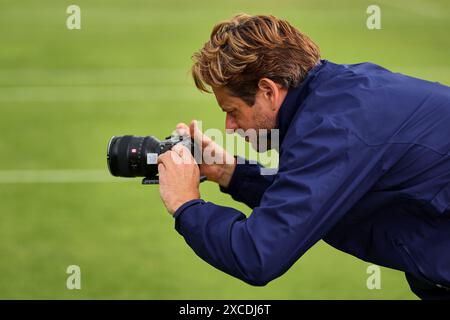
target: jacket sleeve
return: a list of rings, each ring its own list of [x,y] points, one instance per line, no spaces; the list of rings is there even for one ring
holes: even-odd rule
[[[381,173],[381,152],[375,148],[367,146],[355,136],[324,118],[313,128],[283,144],[283,150],[280,154],[280,168],[272,183],[265,191],[258,206],[254,208],[249,218],[242,213],[232,208],[217,205],[200,199],[188,202],[177,210],[175,228],[185,239],[188,244],[202,259],[219,269],[252,285],[263,285],[287,271],[308,249],[325,235],[335,224],[376,181]],[[253,189],[246,189],[245,193],[252,193]],[[295,136],[295,132],[290,132],[290,136]],[[258,185],[254,188],[259,192]]]
[[[262,174],[261,170],[265,168],[257,163],[253,164],[242,158],[238,157],[238,163],[233,174],[228,187],[226,188],[221,186],[220,190],[225,193],[230,194],[234,200],[244,203],[252,209],[260,204],[262,196],[266,190],[273,182],[275,175],[271,174]]]

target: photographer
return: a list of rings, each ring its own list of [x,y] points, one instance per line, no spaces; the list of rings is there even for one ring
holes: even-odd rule
[[[446,86],[394,73],[371,63],[341,65],[320,59],[319,47],[287,22],[271,16],[251,16],[243,14],[215,26],[207,43],[194,57],[192,72],[197,87],[204,92],[210,86],[219,105],[226,113],[226,129],[280,129],[279,172],[274,175],[261,175],[258,164],[236,164],[236,159],[201,133],[194,122],[189,126],[180,123],[176,128],[180,133],[187,132],[203,147],[213,148],[224,160],[222,164],[195,164],[189,151],[178,145],[159,157],[160,195],[167,209],[175,218],[175,228],[199,256],[213,266],[252,285],[263,285],[283,274],[312,246],[322,239],[332,246],[366,261],[404,271],[412,290],[421,298],[450,298],[450,111],[450,89]],[[206,202],[199,197],[198,182],[200,173],[220,185],[221,190],[254,210],[249,218],[237,210]]]

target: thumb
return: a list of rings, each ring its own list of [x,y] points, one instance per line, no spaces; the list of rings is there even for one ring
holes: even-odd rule
[[[202,147],[204,147],[210,144],[212,141],[209,137],[203,134],[199,129],[197,120],[192,120],[191,124],[189,130],[190,128],[191,137],[194,137],[194,141],[198,144],[202,145]]]

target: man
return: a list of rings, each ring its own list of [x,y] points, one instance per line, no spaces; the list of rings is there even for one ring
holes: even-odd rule
[[[261,175],[259,164],[236,165],[236,159],[198,131],[194,121],[189,128],[183,124],[178,125],[179,132],[186,131],[225,160],[223,164],[193,164],[191,154],[180,146],[159,157],[160,191],[161,197],[169,212],[174,215],[176,229],[199,256],[215,267],[252,285],[264,285],[285,272],[312,246],[321,239],[336,248],[369,262],[404,271],[412,290],[422,298],[450,298],[450,89],[445,86],[393,73],[374,64],[339,65],[320,59],[319,48],[306,36],[286,22],[271,16],[251,16],[243,14],[215,26],[210,39],[194,57],[192,72],[197,87],[204,91],[210,86],[226,116],[226,129],[280,129],[279,172],[273,176]],[[199,198],[198,181],[200,173],[220,185],[222,191],[254,209],[249,218],[235,209],[216,205]]]

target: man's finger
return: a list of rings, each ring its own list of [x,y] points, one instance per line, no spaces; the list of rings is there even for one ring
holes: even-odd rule
[[[159,156],[157,162],[159,163],[163,163],[166,169],[170,169],[169,170],[175,166],[175,164],[182,163],[182,160],[180,156],[174,152],[170,150],[166,152],[165,152]]]
[[[175,152],[181,157],[183,157],[184,152],[186,148],[185,146],[184,148],[184,146],[180,144],[176,144],[171,150]]]
[[[166,153],[162,153],[164,154],[160,154],[157,159],[157,163],[160,164],[158,163],[163,163],[163,162],[168,160],[166,160],[167,156]]]
[[[190,130],[188,126],[184,123],[178,123],[176,127],[176,131],[178,135],[184,136],[185,135],[190,135]]]
[[[190,151],[186,146],[179,144],[177,144],[171,149],[175,152],[181,157],[183,163],[186,164],[196,164],[195,160]]]
[[[159,175],[158,176],[159,182],[160,184],[164,184],[166,181],[166,169],[163,163],[159,163],[158,166],[158,171]]]

